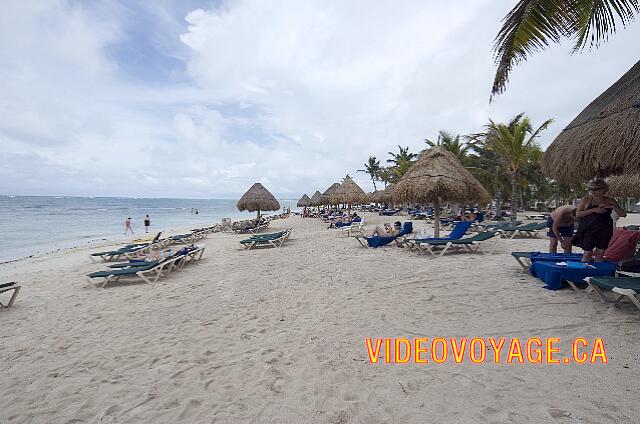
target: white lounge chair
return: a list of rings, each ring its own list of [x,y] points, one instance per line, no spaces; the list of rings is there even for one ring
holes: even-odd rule
[[[0,293],[8,292],[13,290],[13,292],[7,304],[6,305],[0,302],[0,308],[9,308],[14,302],[21,288],[21,286],[14,282],[0,284]]]
[[[366,224],[365,223],[365,218],[360,218],[362,219],[358,222],[352,222],[350,225],[341,227],[340,226],[341,234],[344,234],[346,232],[348,237],[350,237],[355,233],[362,235],[364,234]]]

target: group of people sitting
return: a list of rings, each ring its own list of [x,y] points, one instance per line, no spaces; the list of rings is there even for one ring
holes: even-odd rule
[[[614,223],[612,217],[612,211],[619,217],[625,217],[626,213],[613,198],[606,196],[608,185],[604,180],[597,179],[588,184],[590,195],[583,198],[577,207],[569,205],[561,206],[553,211],[547,222],[550,253],[557,253],[559,243],[565,253],[571,253],[573,245],[582,248],[584,252],[582,262],[602,261],[604,253],[608,246],[613,236]],[[577,231],[575,227],[576,221],[578,225]]]

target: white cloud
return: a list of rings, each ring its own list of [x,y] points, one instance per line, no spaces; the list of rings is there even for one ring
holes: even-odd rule
[[[488,118],[505,119],[526,111],[536,123],[552,116],[558,120],[541,140],[545,145],[592,99],[628,69],[638,59],[640,24],[618,33],[600,51],[574,56],[567,55],[568,47],[557,47],[536,55],[514,70],[507,93],[488,105],[493,69],[490,49],[501,18],[513,6],[511,0],[463,2],[279,1],[228,1],[210,9],[194,9],[181,24],[175,3],[151,3],[141,9],[153,25],[145,28],[127,2],[88,4],[53,1],[5,4],[0,19],[0,158],[6,165],[0,171],[4,193],[208,197],[240,194],[255,181],[262,181],[274,192],[296,194],[321,190],[348,173],[369,189],[368,176],[356,172],[371,154],[383,160],[398,144],[418,150],[441,129],[462,133],[478,131]],[[111,48],[117,44],[141,48],[133,34],[145,30],[159,52],[183,61],[188,74],[161,83],[127,75],[124,60],[136,60],[135,56],[114,57]]]

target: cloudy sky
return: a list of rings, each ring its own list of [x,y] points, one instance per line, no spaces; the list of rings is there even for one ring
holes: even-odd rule
[[[516,0],[403,1],[399,2],[365,0],[248,1],[90,1],[36,0],[3,2],[0,20],[0,194],[209,198],[238,196],[257,180],[284,198],[324,189],[347,173],[353,176],[367,190],[372,189],[366,175],[356,172],[371,154],[384,160],[399,144],[420,151],[425,137],[434,139],[439,129],[463,134],[479,131],[489,118],[503,120],[525,111],[536,125],[549,117],[557,120],[539,141],[545,147],[584,106],[617,79],[640,58],[640,23],[618,33],[598,50],[570,56],[570,43],[539,53],[514,71],[506,94],[488,104],[493,72],[491,45],[502,18]]]

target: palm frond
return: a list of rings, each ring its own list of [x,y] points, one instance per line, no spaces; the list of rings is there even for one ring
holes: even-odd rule
[[[640,6],[638,0],[596,0],[580,1],[574,0],[576,13],[576,20],[575,24],[576,32],[576,43],[573,51],[575,52],[583,48],[588,44],[591,47],[598,47],[600,43],[607,40],[608,36],[616,31],[616,22],[618,19],[624,28],[634,19],[635,14],[640,13]]]
[[[526,59],[529,54],[542,50],[548,46],[550,42],[558,43],[562,37],[571,35],[569,21],[566,16],[566,1],[558,0],[520,0],[516,5],[506,16],[503,20],[503,25],[496,38],[493,50],[495,54],[494,58],[497,68],[492,89],[491,97],[504,92],[510,72],[513,66]]]

